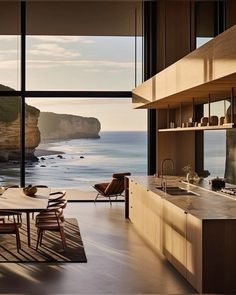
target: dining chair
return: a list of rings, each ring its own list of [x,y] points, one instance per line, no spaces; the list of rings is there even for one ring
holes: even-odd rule
[[[22,219],[18,217],[22,216],[20,212],[11,211],[7,210],[0,210],[0,219],[4,220],[0,224],[0,234],[15,234],[16,236],[16,243],[17,251],[18,253],[21,248],[21,245],[19,229],[22,225],[21,221],[20,223],[19,221]],[[5,217],[12,217],[11,220],[11,221],[6,222],[5,219]]]
[[[93,188],[98,192],[94,200],[95,203],[99,197],[104,197],[109,199],[110,205],[112,205],[111,200],[112,197],[115,197],[117,199],[118,196],[123,196],[123,194],[125,187],[125,176],[129,176],[132,174],[128,172],[124,173],[115,173],[111,176],[113,177],[111,181],[107,183],[99,183],[94,185]]]
[[[62,201],[59,201],[56,203],[49,205],[47,209],[46,210],[42,210],[36,217],[36,221],[35,226],[37,227],[38,231],[38,237],[37,241],[36,250],[38,250],[38,246],[42,244],[43,235],[45,231],[52,231],[59,232],[61,237],[62,245],[64,252],[66,249],[66,240],[64,230],[65,222],[64,214],[64,210],[67,204],[66,200]]]
[[[63,198],[65,197],[66,193],[66,191],[56,191],[58,192],[54,192],[50,193],[49,199],[48,202],[50,203],[57,202],[61,200],[65,200]]]
[[[4,187],[3,185],[2,189],[5,191],[10,188],[20,188],[20,185],[8,185],[10,186],[6,186]],[[17,217],[17,222],[22,222],[22,217],[23,216],[19,215]],[[8,215],[8,219],[9,221],[11,216],[9,215]]]
[[[43,185],[37,184],[32,186],[35,186],[33,187],[40,188],[48,188],[48,186],[47,185]],[[34,212],[32,212],[32,219],[34,219]]]
[[[67,205],[67,201],[65,200],[61,200],[59,201],[55,202],[57,203],[50,203],[47,208],[50,209],[56,209],[61,210],[61,209],[63,210],[65,209]],[[63,212],[63,213],[60,217],[61,220],[64,221],[64,210]],[[48,218],[49,216],[53,216],[53,213],[48,212],[47,214]]]

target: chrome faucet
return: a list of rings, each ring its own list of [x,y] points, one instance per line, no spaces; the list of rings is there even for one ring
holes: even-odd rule
[[[172,171],[174,171],[174,163],[172,159],[170,158],[166,158],[162,160],[161,165],[161,185],[162,189],[166,192],[167,182],[167,174],[166,176],[166,180],[165,182],[163,178],[164,164],[165,162],[170,161],[172,164]]]

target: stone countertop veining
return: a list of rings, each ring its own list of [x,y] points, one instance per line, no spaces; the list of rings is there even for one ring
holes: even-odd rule
[[[202,188],[200,185],[194,185],[183,182],[184,178],[173,176],[168,176],[168,186],[178,186],[184,189],[190,190],[198,195],[170,195],[155,187],[160,186],[161,178],[156,178],[153,176],[130,176],[129,179],[141,185],[146,189],[151,191],[155,193],[159,196],[167,200],[178,207],[202,220],[209,219],[236,219],[236,198],[235,200],[222,193],[219,193]]]

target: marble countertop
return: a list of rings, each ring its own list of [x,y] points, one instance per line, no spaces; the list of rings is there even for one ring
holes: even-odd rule
[[[157,188],[161,183],[161,179],[153,176],[130,176],[129,179],[141,185],[146,189],[151,191],[155,193],[159,196],[167,200],[185,211],[193,215],[202,220],[209,219],[236,219],[236,198],[234,198],[222,193],[212,191],[208,188],[204,188],[200,186],[206,187],[205,182],[204,184],[200,182],[198,185],[194,185],[183,182],[183,178],[174,176],[167,176],[167,186],[178,186],[184,189],[190,190],[198,195],[170,195]]]

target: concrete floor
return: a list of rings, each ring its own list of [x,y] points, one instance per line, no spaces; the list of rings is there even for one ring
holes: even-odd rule
[[[124,219],[124,203],[114,203],[111,209],[108,203],[98,203],[95,205],[92,203],[70,203],[65,212],[68,217],[77,217],[79,223],[87,257],[88,263],[44,264],[24,264],[4,263],[0,264],[0,294],[116,294],[192,294],[196,292],[177,272],[167,261],[153,252],[136,233],[131,223]]]

